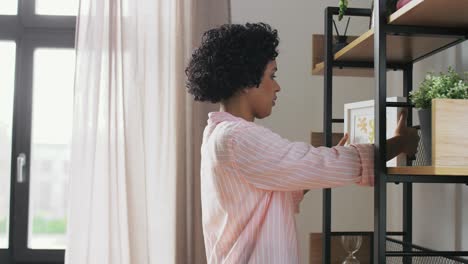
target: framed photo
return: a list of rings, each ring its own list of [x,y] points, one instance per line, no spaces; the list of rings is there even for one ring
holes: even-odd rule
[[[349,134],[348,144],[361,144],[374,143],[375,136],[374,125],[374,100],[373,100],[350,103],[344,105],[344,132]],[[402,109],[403,108],[391,107],[387,107],[387,128],[386,137],[387,139],[393,137],[398,121],[398,116]],[[406,166],[406,155],[401,154],[388,162],[387,163],[387,167]],[[386,102],[406,102],[406,98],[402,97],[388,97]]]

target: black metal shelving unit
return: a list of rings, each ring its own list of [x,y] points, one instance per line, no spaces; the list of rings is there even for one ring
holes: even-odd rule
[[[333,80],[333,68],[373,68],[375,81],[375,162],[374,213],[374,232],[371,232],[373,246],[371,250],[372,258],[372,263],[416,263],[418,259],[424,258],[423,262],[417,263],[468,263],[465,259],[460,258],[460,256],[468,256],[468,251],[436,251],[412,245],[413,203],[412,205],[413,183],[468,183],[468,176],[432,175],[388,175],[386,165],[386,107],[407,107],[411,109],[412,105],[407,103],[386,103],[387,69],[401,70],[403,74],[403,95],[407,98],[412,89],[413,77],[413,64],[416,62],[462,42],[468,38],[468,28],[456,28],[425,26],[401,25],[391,25],[387,23],[386,0],[374,0],[375,13],[377,17],[374,23],[374,61],[336,61],[332,52],[333,39],[332,24],[333,16],[338,14],[338,7],[329,7],[325,8],[324,39],[324,65],[323,69],[324,83],[324,113],[323,128],[325,139],[325,146],[332,147],[332,123],[342,123],[344,119],[332,118]],[[387,39],[389,35],[398,36],[435,36],[456,38],[455,40],[404,63],[387,63]],[[403,227],[401,232],[389,233],[386,229],[387,210],[386,205],[387,183],[403,183]],[[331,205],[332,193],[331,189],[323,189],[323,252],[322,256],[324,264],[330,263],[331,255],[330,249],[331,237],[346,234],[346,232],[331,232]],[[368,9],[347,8],[346,16],[358,16],[371,17],[372,11]],[[408,125],[412,125],[412,111],[408,111]],[[397,235],[402,237],[401,241],[386,237],[390,235]],[[350,232],[351,235],[358,232]]]

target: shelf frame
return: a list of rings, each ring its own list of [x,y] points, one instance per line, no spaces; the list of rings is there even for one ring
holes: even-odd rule
[[[388,21],[381,30],[385,31],[388,35],[389,47],[393,47],[388,55],[389,62],[404,64],[411,63],[413,64],[434,54],[458,44],[468,38],[468,19],[464,13],[459,11],[468,9],[468,2],[453,0],[446,0],[442,1],[434,0],[413,0],[397,11],[389,17]],[[348,37],[352,41],[345,47],[334,55],[334,60],[350,62],[356,61],[369,63],[373,61],[372,52],[370,52],[373,43],[375,27],[356,37]],[[345,66],[346,64],[342,67],[337,67],[335,75],[346,76],[373,77],[373,71],[360,67]],[[317,42],[314,41],[313,53],[312,72],[313,75],[322,75],[324,70],[323,57],[323,51],[322,47],[315,47]],[[359,9],[361,15],[370,13],[371,9]],[[437,12],[429,12],[432,10],[437,10]],[[314,35],[314,37],[319,37],[319,35]],[[351,16],[355,13],[349,13]]]
[[[411,251],[411,246],[409,246],[413,244],[413,211],[412,213],[413,207],[413,182],[403,182],[402,217],[402,227],[404,235],[403,238],[403,251]],[[408,99],[410,93],[413,89],[413,64],[407,64],[403,71],[403,95]],[[409,103],[400,103],[392,104],[392,102],[387,102],[386,105],[388,107],[396,106],[413,107],[413,105]],[[409,127],[413,125],[413,116],[412,111],[408,111],[407,120],[407,126]],[[411,264],[411,259],[407,257],[403,257],[403,264]],[[407,161],[407,165],[411,165],[411,161],[409,158]],[[387,183],[389,179],[387,176]]]
[[[332,97],[333,65],[334,62],[332,52],[333,24],[332,26],[333,15],[337,15],[340,10],[336,7],[328,7],[325,9],[324,22],[324,33],[325,31],[324,46],[325,53],[324,62],[324,117],[323,122],[324,142],[323,146],[332,147]],[[323,243],[322,252],[322,259],[323,263],[330,263],[331,257],[331,188],[325,188],[322,193],[323,208],[322,209],[322,245]],[[350,10],[351,13],[354,10]]]
[[[375,177],[374,198],[374,250],[373,263],[386,263],[386,240],[387,212],[386,208],[387,186],[386,163],[386,97],[387,69],[386,65],[387,59],[387,35],[385,30],[387,22],[386,18],[387,8],[385,0],[374,0],[374,10],[375,14],[374,19],[373,37],[374,51],[374,79],[375,83],[374,126],[375,135],[374,146],[374,173]]]
[[[340,123],[342,119],[332,119],[333,78],[335,70],[344,68],[359,69],[372,69],[375,77],[375,155],[375,166],[374,210],[373,263],[385,263],[387,256],[398,254],[403,257],[403,264],[411,263],[411,255],[425,255],[421,253],[411,254],[413,216],[412,209],[413,183],[464,183],[468,185],[468,168],[453,168],[447,174],[447,168],[410,168],[404,167],[386,168],[386,119],[385,115],[387,107],[406,107],[411,108],[415,106],[408,103],[403,104],[399,103],[386,102],[386,77],[388,69],[403,70],[403,94],[407,97],[412,89],[413,73],[413,64],[418,61],[466,40],[468,36],[468,19],[464,28],[451,28],[446,25],[439,27],[423,27],[425,24],[413,25],[401,24],[399,19],[412,8],[426,1],[430,2],[435,0],[414,0],[406,6],[390,16],[390,22],[397,21],[394,25],[388,25],[386,18],[386,0],[373,0],[377,15],[374,22],[374,28],[355,39],[368,38],[373,38],[373,62],[364,60],[350,61],[341,58],[339,52],[334,56],[332,52],[333,39],[332,24],[333,15],[338,15],[338,7],[326,7],[325,16],[323,44],[324,54],[322,68],[324,79],[324,118],[323,122],[324,140],[324,146],[331,147],[332,123]],[[404,35],[409,36],[420,35],[431,36],[438,35],[437,39],[450,39],[447,43],[406,61],[387,62],[387,39],[396,36]],[[403,183],[403,227],[401,232],[386,232],[386,196],[388,183]],[[323,223],[322,227],[323,251],[323,263],[330,263],[330,237],[340,233],[331,231],[331,189],[323,189]],[[386,252],[387,235],[400,234],[403,238],[403,252]],[[350,8],[345,15],[369,15],[369,10],[356,9]],[[466,253],[462,251],[440,251],[432,254],[443,254],[443,256],[451,256],[462,255]],[[412,116],[410,111],[408,117],[408,126],[412,126]],[[452,42],[451,38],[456,38]],[[459,176],[454,176],[457,172]]]

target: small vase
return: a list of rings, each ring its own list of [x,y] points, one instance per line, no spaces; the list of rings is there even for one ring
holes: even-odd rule
[[[432,127],[431,120],[432,118],[431,113],[431,109],[422,109],[418,111],[418,113],[421,130],[421,136],[423,145],[423,149],[422,153],[419,153],[419,155],[423,155],[421,159],[420,159],[422,163],[417,165],[426,166],[430,166],[432,163],[432,131],[431,133]]]
[[[337,53],[339,51],[345,47],[347,44],[348,46],[347,37],[348,36],[339,36],[335,37],[336,40],[333,46],[333,54]]]
[[[412,0],[398,0],[396,7],[397,10],[401,8],[405,5],[411,1]]]

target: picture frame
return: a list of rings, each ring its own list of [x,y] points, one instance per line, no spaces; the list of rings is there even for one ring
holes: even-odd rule
[[[344,133],[348,133],[349,137],[348,144],[373,144],[375,136],[374,131],[374,100],[367,100],[358,102],[348,103],[344,105]],[[390,138],[394,136],[394,132],[398,123],[398,117],[403,108],[395,107],[387,107],[387,126],[386,139]],[[402,154],[387,162],[387,167],[391,167],[406,166],[406,155]],[[406,97],[388,97],[386,102],[406,102]]]

